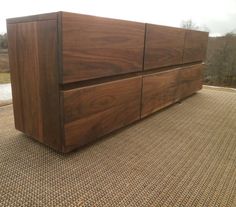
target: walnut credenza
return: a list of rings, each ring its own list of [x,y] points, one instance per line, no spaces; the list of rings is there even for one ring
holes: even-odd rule
[[[15,127],[29,136],[61,152],[68,152],[99,138],[111,132],[141,119],[194,93],[202,87],[202,78],[203,62],[205,57],[208,37],[208,33],[204,32],[113,19],[63,12],[53,13],[9,19],[7,21],[7,25],[11,74]]]

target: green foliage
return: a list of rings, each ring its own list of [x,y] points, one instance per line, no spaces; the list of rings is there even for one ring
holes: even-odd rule
[[[8,47],[7,36],[6,32],[5,34],[0,34],[0,49],[7,49]]]

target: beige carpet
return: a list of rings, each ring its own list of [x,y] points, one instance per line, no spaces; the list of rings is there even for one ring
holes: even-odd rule
[[[94,144],[65,156],[61,155],[46,147],[28,138],[13,128],[12,106],[0,107],[0,206],[44,206],[59,206],[63,207],[74,206],[144,206],[187,207],[198,206],[227,207],[236,206],[236,93],[232,92],[204,89],[197,94],[189,98],[138,123],[116,133]]]

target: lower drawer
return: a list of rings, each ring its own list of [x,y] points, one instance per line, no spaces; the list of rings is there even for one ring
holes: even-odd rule
[[[74,148],[84,145],[100,137],[140,119],[140,112],[141,92],[142,79],[140,75],[138,77],[109,82],[96,85],[69,90],[65,91],[61,91],[61,97],[63,104],[62,113],[64,117],[64,140],[65,148],[69,151]]]
[[[182,68],[178,68],[170,70],[143,76],[142,98],[142,102],[141,117],[144,117],[153,113],[174,103],[191,95],[202,88],[202,76],[203,64],[195,64],[197,65],[187,66]]]
[[[174,69],[176,70],[171,70],[144,76],[143,79],[142,100],[142,106],[141,117],[144,117],[169,105],[175,102],[178,97],[177,98],[178,75],[179,69]]]
[[[202,74],[204,65],[202,64],[198,64],[196,65],[185,67],[180,69],[179,74],[179,78],[178,95],[181,100],[182,99],[187,97],[191,95],[202,88]]]

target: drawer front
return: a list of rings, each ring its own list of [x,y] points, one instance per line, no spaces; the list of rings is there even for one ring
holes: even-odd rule
[[[173,65],[182,64],[183,51],[184,47],[185,30],[184,29],[162,26],[147,24],[146,33],[146,39],[144,67],[145,70],[156,68]]]
[[[187,67],[180,69],[179,74],[179,81],[178,96],[182,99],[191,95],[202,88],[202,74],[204,65],[202,64],[198,64],[196,65],[195,65]]]
[[[64,105],[63,109],[64,117],[65,146],[71,148],[72,148],[84,145],[92,141],[117,129],[127,125],[139,119],[140,119],[141,83],[142,77],[137,77],[105,83],[61,92],[61,98],[63,99]]]
[[[178,79],[178,75],[179,69],[174,69],[176,70],[171,70],[154,74],[145,76],[143,78],[142,100],[142,108],[141,117],[144,117],[169,105],[170,105],[175,102],[176,102],[177,96]]]
[[[188,30],[187,32],[186,30],[185,46],[184,50],[183,63],[188,63],[200,61],[204,61],[205,59],[207,47],[208,39],[208,33],[206,32],[196,31]]]
[[[63,12],[62,21],[62,49],[63,63],[62,82],[67,83],[104,77],[140,71],[142,70],[144,44],[145,24],[133,22],[118,20],[82,15],[66,13]]]

